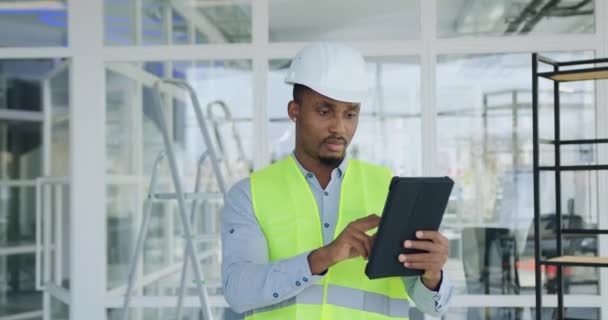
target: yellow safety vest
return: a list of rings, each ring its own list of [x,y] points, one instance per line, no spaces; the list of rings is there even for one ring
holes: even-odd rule
[[[329,269],[324,278],[292,298],[268,307],[254,310],[247,315],[247,319],[407,319],[409,312],[409,298],[402,280],[398,277],[370,280],[363,274],[367,262],[360,257],[340,262]],[[271,262],[292,257],[323,246],[320,218],[315,199],[302,173],[292,156],[252,174],[251,179],[251,188],[253,209],[268,243],[269,258]],[[381,215],[391,178],[390,169],[350,159],[342,182],[338,221],[334,234],[334,240],[350,222],[373,213]]]

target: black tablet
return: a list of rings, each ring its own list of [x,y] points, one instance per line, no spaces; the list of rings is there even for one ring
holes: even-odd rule
[[[415,233],[419,230],[438,230],[454,184],[453,180],[448,177],[394,177],[391,182],[374,244],[365,271],[366,275],[371,279],[399,276],[407,276],[420,275],[425,271],[406,268],[398,260],[398,255],[402,253],[418,253],[423,251],[415,249],[405,249],[402,244],[406,240],[417,240]]]

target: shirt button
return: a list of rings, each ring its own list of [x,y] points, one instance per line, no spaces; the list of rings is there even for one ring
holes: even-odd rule
[[[329,223],[325,223],[324,226],[325,228],[329,228],[330,224],[329,226]]]
[[[326,191],[325,193],[324,191],[324,195],[327,196],[330,194]]]
[[[307,277],[303,277],[303,279],[302,279],[305,283],[306,281],[307,283],[308,279]]]
[[[278,296],[278,293],[274,292],[276,293],[273,293],[273,297],[276,298],[278,298],[279,294]]]
[[[299,286],[302,284],[298,281],[297,280],[295,284],[297,285],[295,286]]]
[[[234,229],[230,229],[229,232],[231,234],[232,234],[236,231]]]
[[[308,178],[312,178],[313,176],[313,174],[312,173],[308,173],[307,176]]]

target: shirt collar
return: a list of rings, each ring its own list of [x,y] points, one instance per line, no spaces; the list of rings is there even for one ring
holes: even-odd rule
[[[348,164],[349,158],[348,154],[347,153],[339,166],[332,171],[332,177],[335,171],[339,178],[343,178]],[[293,158],[297,165],[300,170],[305,177],[312,177],[314,174],[303,167],[295,155],[295,151],[293,151],[290,156]]]

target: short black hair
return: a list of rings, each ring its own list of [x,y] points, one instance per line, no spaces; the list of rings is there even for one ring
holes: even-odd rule
[[[295,83],[293,87],[293,100],[299,104],[303,103],[302,102],[302,99],[305,92],[312,89],[304,85]]]

